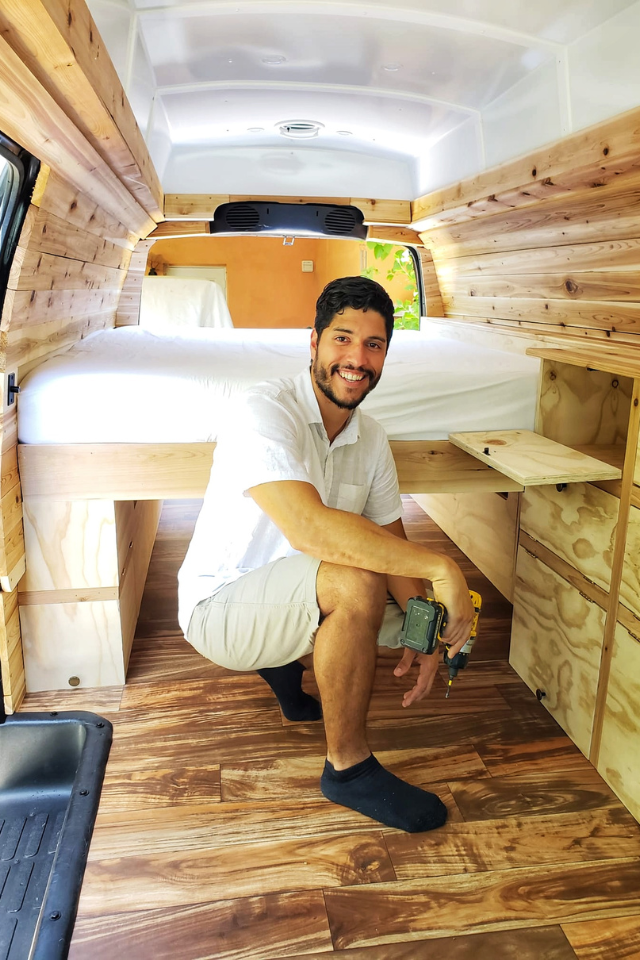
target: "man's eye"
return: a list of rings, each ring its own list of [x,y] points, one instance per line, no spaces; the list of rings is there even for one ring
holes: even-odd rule
[[[376,342],[370,342],[369,345],[369,347],[377,350],[380,349],[380,344]]]

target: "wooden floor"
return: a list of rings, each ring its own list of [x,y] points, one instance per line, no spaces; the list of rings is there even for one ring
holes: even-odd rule
[[[55,702],[58,709],[95,709],[114,722],[114,740],[86,872],[70,960],[165,960],[314,958],[328,955],[351,960],[471,960],[629,960],[640,957],[640,827],[507,664],[510,607],[411,501],[408,505],[408,535],[452,552],[485,602],[474,657],[446,700],[442,676],[429,699],[405,711],[400,706],[403,683],[391,675],[398,655],[380,657],[370,716],[371,745],[382,762],[409,781],[437,792],[450,810],[447,826],[433,833],[408,835],[326,802],[317,789],[324,756],[323,724],[287,724],[266,685],[254,674],[231,674],[198,657],[178,632],[175,576],[189,540],[198,503],[166,503],[149,575],[126,689],[74,692]],[[41,693],[28,698],[25,709],[51,708],[51,700]],[[306,674],[305,685],[314,689],[312,674]]]

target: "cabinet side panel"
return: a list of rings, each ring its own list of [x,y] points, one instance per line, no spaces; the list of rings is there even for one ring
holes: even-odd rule
[[[518,552],[514,599],[514,611],[510,663],[530,688],[544,692],[543,704],[586,756],[589,752],[606,612],[520,546]]]

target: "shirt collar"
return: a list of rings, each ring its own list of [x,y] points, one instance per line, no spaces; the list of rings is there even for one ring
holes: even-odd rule
[[[318,401],[312,386],[310,369],[305,369],[294,378],[297,400],[300,407],[308,424],[318,423],[326,436]],[[358,408],[350,412],[350,417],[345,427],[334,441],[333,446],[339,446],[354,443],[360,438],[360,412]]]

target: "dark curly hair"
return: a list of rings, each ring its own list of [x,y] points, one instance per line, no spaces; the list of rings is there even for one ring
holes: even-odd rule
[[[385,323],[388,349],[392,336],[394,324],[394,305],[388,294],[380,284],[370,279],[358,276],[335,279],[325,286],[316,304],[315,329],[319,340],[323,330],[327,328],[335,316],[348,308],[377,311],[384,319]]]

